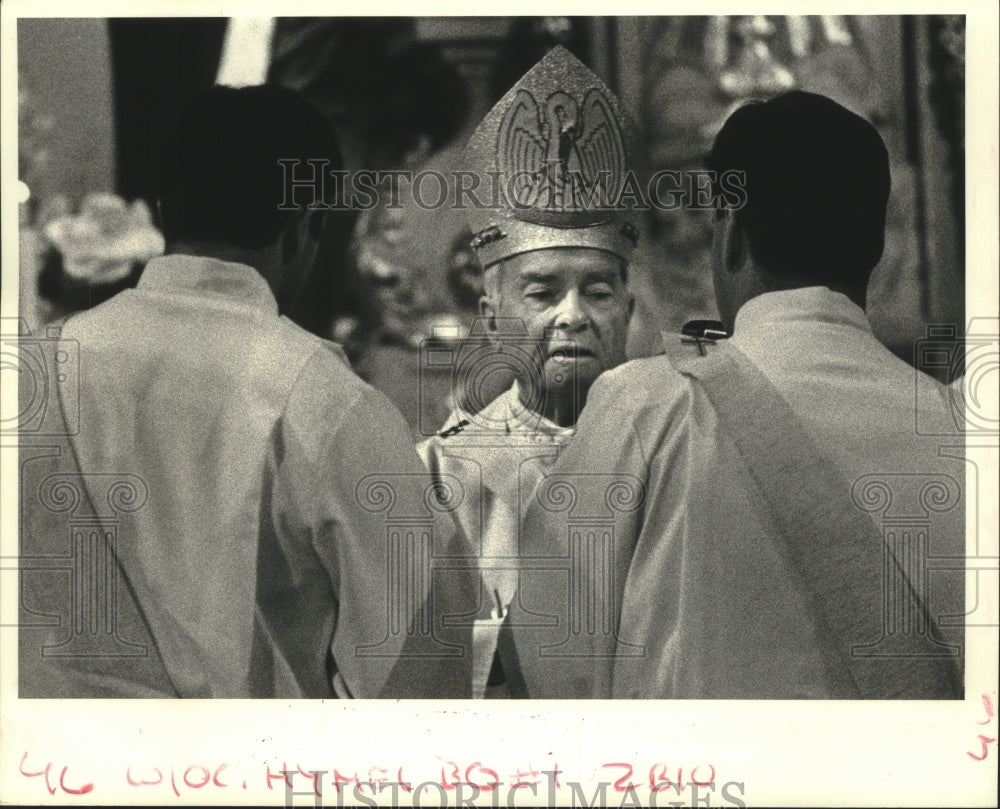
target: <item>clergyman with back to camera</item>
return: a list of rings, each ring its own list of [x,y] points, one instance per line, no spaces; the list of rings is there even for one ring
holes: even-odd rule
[[[364,493],[366,477],[385,479],[397,508],[425,513],[430,478],[414,450],[404,421],[384,397],[354,375],[338,346],[304,331],[285,316],[312,268],[327,211],[288,203],[282,160],[341,162],[335,137],[324,117],[290,89],[265,86],[239,89],[216,87],[186,108],[164,154],[159,207],[168,254],[149,262],[137,286],[61,324],[61,338],[80,347],[78,430],[59,430],[69,399],[52,379],[60,407],[49,407],[50,432],[66,435],[61,452],[24,460],[22,491],[41,495],[22,499],[22,552],[34,558],[57,553],[66,541],[66,515],[57,508],[68,489],[46,495],[46,480],[84,488],[79,497],[101,517],[103,484],[121,474],[133,493],[118,502],[116,538],[93,552],[104,567],[111,607],[68,600],[60,579],[25,571],[22,602],[32,614],[107,610],[114,633],[82,634],[83,654],[66,654],[66,628],[31,622],[20,629],[20,696],[25,697],[298,697],[463,696],[468,690],[468,655],[427,656],[442,647],[411,622],[431,623],[430,575],[412,579],[401,631],[389,631],[393,581],[385,510]],[[425,527],[438,554],[456,537],[453,521],[438,509]],[[456,571],[434,610],[464,592]]]
[[[731,115],[715,139],[708,167],[718,175],[735,170],[744,174],[745,205],[717,211],[712,246],[713,281],[719,311],[730,337],[705,357],[647,357],[604,374],[591,389],[574,441],[553,466],[528,511],[522,533],[528,554],[552,561],[553,570],[523,572],[519,603],[525,612],[512,623],[517,656],[531,697],[778,698],[958,698],[962,697],[963,559],[965,532],[961,446],[942,450],[933,434],[953,433],[948,391],[894,356],[874,336],[865,313],[867,283],[882,254],[890,179],[887,149],[872,124],[825,97],[799,91],[743,106]],[[589,569],[571,584],[557,563],[568,556],[567,514],[551,507],[545,487],[597,468],[637,482],[641,490],[626,521],[607,542],[613,570],[606,581]],[[568,587],[594,597],[588,607],[602,619],[575,639],[575,659],[559,656],[572,621]],[[917,432],[917,416],[943,429]],[[538,616],[555,616],[555,628],[539,628]]]

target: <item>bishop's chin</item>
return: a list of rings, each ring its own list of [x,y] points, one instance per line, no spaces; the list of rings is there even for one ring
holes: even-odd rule
[[[550,359],[545,365],[545,379],[546,389],[550,394],[561,395],[569,395],[576,391],[585,391],[604,369],[593,354],[586,354],[570,359],[562,360]]]

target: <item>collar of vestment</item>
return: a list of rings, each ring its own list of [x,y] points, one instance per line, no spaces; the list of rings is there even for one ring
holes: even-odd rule
[[[162,293],[173,295],[185,295],[231,302],[274,315],[278,314],[277,302],[267,282],[259,272],[249,265],[208,257],[178,254],[172,254],[152,259],[146,266],[137,287],[141,292]]]
[[[554,439],[571,437],[575,432],[575,427],[562,427],[544,416],[535,412],[524,405],[521,398],[521,389],[519,383],[516,379],[511,388],[501,396],[504,398],[509,428],[521,432],[527,432],[548,436]]]
[[[797,342],[804,351],[808,347],[801,343],[801,338],[816,331],[832,327],[854,329],[870,334],[871,328],[864,311],[843,294],[821,286],[769,292],[752,298],[738,310],[730,343],[744,350],[775,344],[776,340]]]

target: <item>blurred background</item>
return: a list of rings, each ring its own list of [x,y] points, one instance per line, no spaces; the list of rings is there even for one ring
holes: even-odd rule
[[[32,331],[67,313],[95,305],[138,279],[146,260],[163,248],[155,224],[155,176],[160,142],[185,100],[216,83],[238,85],[275,82],[300,90],[333,121],[350,170],[459,170],[465,138],[500,96],[550,48],[561,43],[599,75],[631,110],[645,139],[645,171],[698,169],[726,115],[739,103],[795,88],[824,93],[873,122],[889,148],[893,183],[885,253],[869,290],[869,315],[879,339],[911,363],[916,342],[931,325],[951,326],[962,335],[964,316],[964,213],[965,17],[939,16],[586,17],[18,19],[21,316]],[[449,369],[420,373],[420,346],[439,325],[465,334],[475,315],[481,280],[461,211],[417,207],[401,183],[398,206],[334,214],[312,283],[292,317],[308,330],[343,343],[358,373],[387,394],[414,428],[443,422],[452,403]],[[682,210],[647,212],[630,276],[638,304],[629,337],[630,358],[660,353],[661,331],[678,331],[688,319],[715,317],[708,264],[711,212]],[[96,241],[105,246],[103,261],[82,260]]]

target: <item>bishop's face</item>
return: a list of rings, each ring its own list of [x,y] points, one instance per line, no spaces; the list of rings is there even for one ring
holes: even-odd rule
[[[520,382],[530,384],[540,380],[549,394],[572,394],[574,381],[584,395],[598,375],[624,362],[628,326],[634,302],[625,282],[625,263],[617,255],[598,249],[573,247],[541,249],[513,256],[489,271],[496,276],[488,280],[488,289],[480,304],[481,314],[498,324],[494,331],[502,345],[503,335],[512,334],[508,324],[520,322],[534,348],[536,367],[528,380],[523,372],[518,374]]]

